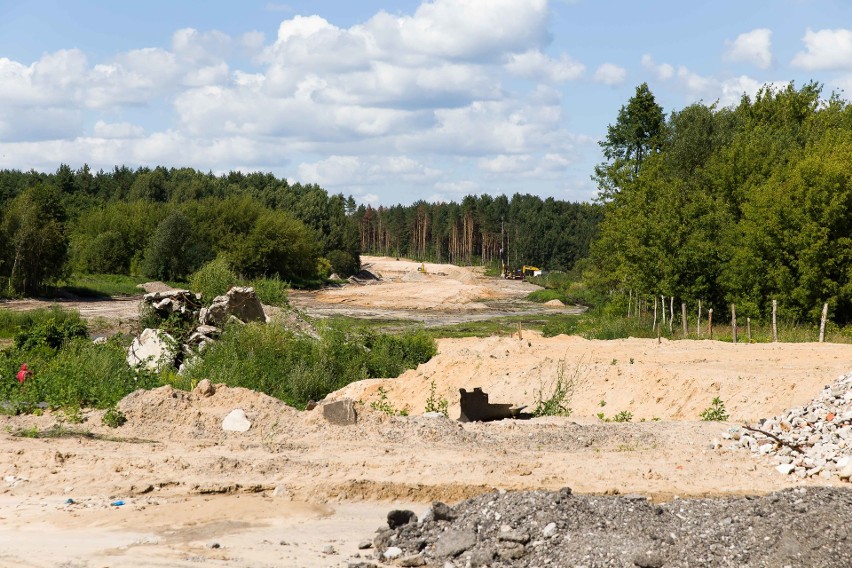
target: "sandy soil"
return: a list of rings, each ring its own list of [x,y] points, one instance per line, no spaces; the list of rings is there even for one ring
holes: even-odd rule
[[[396,379],[365,381],[328,397],[359,399],[357,425],[335,426],[326,422],[319,410],[301,413],[268,396],[244,390],[220,387],[212,397],[165,388],[131,394],[119,405],[129,421],[117,430],[102,426],[100,411],[87,411],[83,424],[67,424],[60,413],[0,418],[0,566],[301,566],[345,566],[392,508],[407,507],[422,515],[431,499],[453,502],[495,489],[572,488],[577,492],[601,494],[640,493],[661,501],[677,496],[757,494],[796,485],[842,484],[781,476],[769,462],[743,451],[709,447],[728,425],[696,421],[715,395],[724,399],[733,421],[754,420],[806,402],[852,366],[852,345],[809,344],[734,345],[711,341],[658,342],[653,340],[588,341],[572,337],[543,338],[524,329],[523,337],[441,340],[436,358]],[[451,400],[450,416],[457,416],[457,388],[484,387],[493,401],[532,405],[540,388],[547,394],[560,368],[576,381],[571,417],[466,424],[421,416],[433,380],[437,395]],[[386,302],[392,287],[408,285],[387,277],[384,283],[320,293],[345,304],[345,292],[364,304]],[[412,417],[392,417],[370,409],[381,384],[395,408],[409,407]],[[243,409],[253,425],[247,433],[223,432],[222,419],[235,408]],[[427,266],[427,274],[447,272],[421,287],[424,301],[433,301],[449,268]],[[634,413],[632,424],[602,423],[594,414],[614,415],[621,410]],[[14,434],[52,429],[59,437],[36,440]],[[463,274],[447,285],[465,287]],[[446,310],[465,312],[450,301]],[[498,292],[508,283],[502,281],[492,284]]]

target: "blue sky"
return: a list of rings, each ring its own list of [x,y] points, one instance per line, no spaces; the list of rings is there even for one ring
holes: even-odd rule
[[[574,201],[590,200],[596,191],[590,176],[601,156],[597,143],[638,84],[646,81],[667,113],[697,101],[730,105],[764,85],[815,80],[847,97],[852,91],[852,3],[847,0],[722,0],[711,2],[571,0],[289,1],[160,1],[0,0],[0,168],[55,171],[60,163],[109,170],[115,165],[192,167],[205,171],[262,171],[354,196],[362,203],[408,203],[418,200],[458,200],[466,194],[530,193]]]

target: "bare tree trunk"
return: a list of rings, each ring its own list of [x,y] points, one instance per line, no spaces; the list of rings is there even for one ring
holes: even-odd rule
[[[673,312],[674,306],[674,297],[670,297],[669,323],[669,327],[670,335],[673,335],[673,326],[674,310]]]
[[[667,318],[666,317],[665,297],[661,294],[661,312],[662,310],[661,317],[661,327],[666,324],[665,323]]]
[[[683,337],[686,338],[688,334],[687,314],[686,303],[682,302],[682,311],[681,315],[682,319]]]
[[[820,343],[824,342],[826,322],[827,317],[828,303],[826,302],[823,306],[821,317],[819,340]]]

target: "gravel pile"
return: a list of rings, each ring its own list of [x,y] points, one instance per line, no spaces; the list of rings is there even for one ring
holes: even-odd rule
[[[756,428],[764,433],[744,428],[734,427],[724,434],[724,438],[733,440],[734,444],[747,448],[755,454],[770,456],[777,460],[777,470],[784,475],[795,475],[801,478],[816,476],[828,480],[836,476],[848,480],[852,474],[852,372],[842,376],[833,384],[825,387],[820,394],[805,407],[792,409],[779,416],[761,422]]]
[[[388,526],[379,530],[373,541],[375,560],[356,559],[349,561],[349,568],[367,568],[376,566],[501,567],[684,567],[689,566],[740,567],[815,566],[845,568],[852,566],[852,490],[845,488],[794,488],[759,497],[683,500],[657,505],[640,496],[597,496],[575,495],[567,488],[558,491],[496,492],[465,501],[453,507],[436,502],[423,520],[396,510],[388,514]]]

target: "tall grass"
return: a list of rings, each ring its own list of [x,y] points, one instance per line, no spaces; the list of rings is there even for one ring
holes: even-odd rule
[[[111,341],[101,345],[95,345],[87,339],[74,339],[56,352],[44,346],[30,350],[10,349],[0,352],[0,372],[3,378],[0,382],[0,400],[11,402],[4,410],[16,412],[32,410],[37,403],[44,403],[53,408],[78,408],[85,407],[106,408],[113,405],[130,392],[139,388],[152,388],[159,384],[158,378],[150,373],[136,372],[127,365],[124,347],[117,341]],[[26,363],[34,375],[20,385],[13,377],[22,363]]]
[[[16,311],[0,308],[0,338],[13,338],[23,328],[30,328],[34,326],[42,325],[51,320],[57,324],[61,324],[67,321],[78,323],[82,322],[79,311],[63,309],[57,306],[48,308],[44,308],[26,311]]]
[[[329,393],[355,381],[378,376],[392,377],[429,359],[436,351],[434,341],[418,330],[397,336],[380,335],[373,337],[349,334],[341,330],[327,327],[321,331],[319,341],[298,335],[276,323],[265,324],[254,323],[228,327],[219,341],[208,348],[202,360],[190,368],[186,378],[191,384],[205,378],[214,382],[257,390],[278,398],[295,407],[302,407],[310,400],[319,400]]]

